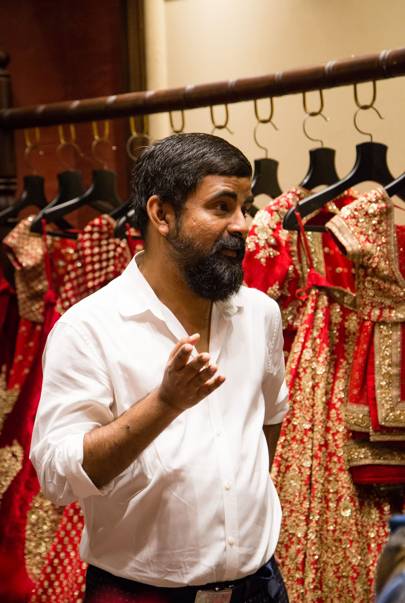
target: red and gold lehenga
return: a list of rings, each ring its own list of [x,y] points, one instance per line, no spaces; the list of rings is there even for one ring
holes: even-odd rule
[[[60,284],[66,262],[72,250],[72,242],[39,237],[30,233],[31,217],[19,223],[4,239],[5,247],[15,270],[15,281],[19,313],[19,322],[13,362],[2,394],[9,403],[8,412],[2,416],[2,428],[0,436],[0,453],[3,461],[0,470],[2,493],[0,513],[0,591],[2,600],[26,601],[32,588],[39,565],[49,543],[44,532],[37,534],[33,542],[27,520],[29,511],[34,504],[34,517],[41,516],[47,526],[56,525],[58,514],[52,505],[40,497],[38,483],[35,472],[29,460],[29,450],[33,422],[39,398],[42,379],[41,357],[45,341],[52,324],[56,291]]]
[[[248,238],[245,265],[251,273],[266,271],[272,280],[278,272],[294,279],[299,272],[306,283],[298,287],[293,285],[299,309],[295,317],[296,333],[288,358],[287,375],[291,408],[283,424],[273,468],[273,475],[283,509],[283,522],[277,553],[288,588],[290,598],[294,603],[323,602],[329,603],[354,601],[364,603],[372,601],[374,568],[381,547],[387,537],[387,521],[390,511],[389,498],[377,492],[359,491],[353,483],[345,462],[344,451],[349,434],[344,421],[343,409],[346,399],[346,387],[359,323],[354,292],[353,266],[340,250],[330,232],[296,234],[280,230],[285,212],[294,205],[292,197],[286,208],[286,195],[282,196],[256,215]],[[321,210],[325,222],[328,211],[337,214],[341,208],[354,201],[353,193],[348,193]],[[289,289],[285,282],[273,282],[270,293]],[[301,267],[285,272],[276,265],[286,261]],[[278,252],[275,242],[280,239],[292,258]],[[277,296],[282,309],[287,297]]]
[[[344,248],[356,267],[356,274],[359,321],[359,330],[356,341],[356,353],[351,364],[347,403],[345,409],[346,422],[353,436],[346,446],[347,459],[354,482],[362,484],[405,484],[405,251],[405,226],[394,225],[394,204],[381,188],[365,194],[329,222],[327,226]]]
[[[91,221],[78,237],[75,251],[68,265],[65,277],[56,306],[58,313],[62,314],[75,303],[97,290],[122,273],[131,258],[131,254],[135,249],[132,239],[122,240],[114,238],[114,220],[107,215],[102,215]],[[83,600],[86,568],[86,564],[80,559],[79,546],[83,525],[83,515],[79,505],[76,501],[64,508],[62,517],[55,533],[48,553],[30,599],[31,603],[38,602],[79,603]],[[143,243],[139,242],[136,249],[140,249]]]

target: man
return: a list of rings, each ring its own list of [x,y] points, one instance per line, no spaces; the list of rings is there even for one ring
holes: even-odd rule
[[[273,555],[281,524],[280,504],[269,474],[281,422],[287,410],[280,313],[276,303],[257,290],[241,287],[247,210],[252,202],[250,163],[238,149],[218,137],[204,134],[178,134],[162,140],[145,149],[135,166],[133,177],[133,201],[137,222],[145,241],[145,251],[134,258],[122,275],[66,312],[51,332],[45,353],[43,389],[34,430],[31,453],[44,493],[59,506],[78,498],[86,516],[81,546],[82,558],[89,563],[85,601],[115,600],[137,601],[203,602],[288,601]]]

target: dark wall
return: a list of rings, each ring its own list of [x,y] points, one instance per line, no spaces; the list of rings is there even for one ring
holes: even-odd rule
[[[128,91],[126,1],[116,0],[1,0],[0,47],[9,53],[11,60],[8,68],[11,75],[14,106],[20,106],[109,95]],[[42,155],[34,151],[27,162],[24,158],[24,136],[22,131],[16,131],[17,168],[19,183],[17,195],[21,192],[21,177],[33,169],[45,176],[47,198],[52,199],[57,191],[56,174],[67,167],[79,167],[83,172],[85,184],[90,184],[92,168],[101,167],[91,154],[92,130],[91,124],[81,124],[76,127],[78,145],[85,158],[77,159],[76,153],[69,147],[58,155],[56,149],[59,143],[57,127],[41,129],[40,136]],[[125,148],[125,142],[128,136],[128,121],[122,119],[111,122],[111,142],[118,147],[114,152],[108,143],[99,145],[96,156],[118,173],[119,191],[123,199],[127,194],[128,159]],[[104,126],[101,122],[99,129],[101,134]],[[64,131],[67,137],[69,132],[65,125]],[[29,136],[34,139],[32,131]]]

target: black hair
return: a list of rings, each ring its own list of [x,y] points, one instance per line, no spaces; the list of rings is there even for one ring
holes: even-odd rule
[[[145,148],[137,160],[133,169],[131,185],[131,199],[135,214],[133,221],[134,226],[140,229],[142,236],[146,237],[148,218],[146,207],[147,201],[152,195],[156,195],[164,202],[168,202],[173,206],[176,216],[180,216],[182,208],[188,196],[193,193],[204,177],[210,175],[245,177],[251,178],[252,174],[252,168],[246,156],[237,148],[222,138],[213,135],[202,133],[181,133],[174,134],[156,142]]]

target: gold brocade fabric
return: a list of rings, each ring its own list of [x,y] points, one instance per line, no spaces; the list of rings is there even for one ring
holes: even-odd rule
[[[17,292],[19,311],[20,317],[39,323],[43,321],[44,303],[44,295],[48,287],[44,264],[44,244],[41,236],[30,233],[30,227],[33,217],[33,215],[19,222],[20,223],[2,240],[5,245],[10,259],[15,269],[15,283]]]
[[[6,381],[6,371],[4,366],[0,371],[0,435],[7,415],[11,412],[18,397],[19,391],[17,387],[10,389],[7,388]]]
[[[56,531],[62,516],[62,509],[58,509],[39,492],[35,497],[31,505],[27,518],[25,546],[25,559],[27,571],[34,582],[38,579],[45,559],[50,549]]]
[[[53,274],[53,288],[59,289],[60,281],[64,279],[66,272],[66,265],[74,251],[74,241],[54,238],[50,236],[46,236],[46,250],[43,236],[30,232],[33,215],[21,220],[18,224],[3,240],[8,256],[15,269],[15,282],[20,318],[36,323],[42,323],[44,316],[44,296],[51,284],[47,278],[45,266],[45,255],[51,258]]]
[[[391,512],[389,496],[370,489],[362,491],[354,485],[347,467],[344,452],[349,436],[344,417],[348,378],[359,326],[354,285],[354,266],[342,253],[330,233],[306,232],[306,246],[297,234],[280,230],[280,221],[271,219],[274,212],[278,212],[279,202],[276,198],[264,210],[271,216],[261,216],[257,227],[254,220],[248,239],[248,284],[269,293],[288,290],[289,296],[277,296],[286,313],[289,304],[298,301],[299,311],[294,320],[297,332],[291,346],[286,370],[289,389],[290,410],[283,423],[272,473],[281,502],[283,519],[280,537],[276,552],[292,603],[369,603],[374,600],[373,586],[376,561],[388,532],[387,520]],[[357,198],[355,193],[350,192],[334,201],[339,211]],[[334,208],[322,208],[321,212],[330,213],[324,223],[336,212]],[[307,284],[301,280],[306,274],[314,279]]]
[[[0,449],[0,465],[2,469],[0,476],[0,502],[11,483],[22,467],[24,453],[22,448],[18,442],[14,441],[11,446],[5,446]]]
[[[394,222],[394,210],[392,202],[383,189],[379,188],[364,194],[353,203],[343,209],[340,214],[328,222],[327,226],[341,243],[356,266],[356,282],[359,314],[362,320],[357,346],[357,354],[352,366],[346,413],[348,425],[354,430],[369,433],[370,441],[405,441],[405,388],[403,382],[405,366],[404,334],[405,324],[405,249],[401,249],[400,242],[405,243],[405,226],[396,226]],[[375,450],[370,457],[370,462],[376,463]],[[404,465],[405,455],[402,450],[402,465]]]
[[[340,214],[329,221],[327,227],[345,247],[348,255],[356,267],[356,284],[359,312],[366,319],[377,322],[405,322],[405,276],[400,273],[397,240],[394,219],[394,210],[392,202],[383,189],[379,188],[364,194],[358,199],[341,210]]]
[[[61,315],[74,304],[99,289],[120,274],[125,269],[131,258],[127,241],[115,238],[114,233],[115,221],[106,213],[92,220],[79,235],[74,253],[71,256],[66,268],[67,272],[59,294],[57,305],[57,310]]]
[[[291,601],[298,603],[316,602],[321,603],[370,603],[373,599],[373,584],[375,567],[380,550],[387,536],[387,522],[390,515],[389,498],[379,494],[362,493],[355,488],[345,464],[344,449],[348,434],[344,424],[343,411],[348,370],[357,328],[357,314],[351,310],[331,301],[327,292],[313,289],[310,293],[289,358],[287,369],[289,380],[291,410],[283,425],[273,471],[273,475],[283,510],[283,523],[276,554],[281,566]],[[341,352],[338,357],[335,350],[340,348]]]

